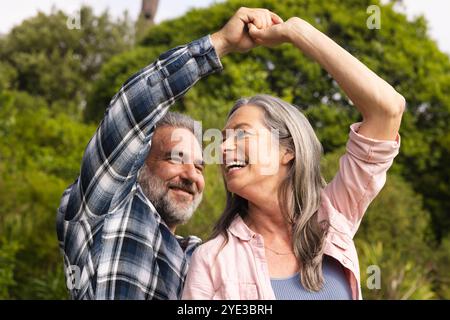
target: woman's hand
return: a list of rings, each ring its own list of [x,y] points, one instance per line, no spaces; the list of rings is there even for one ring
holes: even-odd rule
[[[249,24],[254,25],[255,27],[263,30],[275,25],[282,23],[283,21],[278,15],[266,9],[256,9],[243,7],[238,10],[222,29],[212,35],[211,38],[216,51],[220,57],[231,52],[245,52],[257,46],[258,45],[253,38],[249,36],[248,27]]]
[[[285,22],[273,25],[267,28],[258,28],[255,24],[251,23],[249,25],[249,33],[253,40],[259,45],[269,47],[273,47],[286,42],[291,42],[290,35],[294,32],[295,28],[293,28],[302,22],[301,18],[293,17]]]

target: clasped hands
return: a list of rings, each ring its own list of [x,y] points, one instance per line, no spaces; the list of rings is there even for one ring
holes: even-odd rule
[[[301,22],[301,18],[291,18],[285,22],[276,14],[266,9],[240,7],[232,17],[221,30],[211,35],[212,41],[217,53],[220,57],[232,52],[246,52],[259,45],[268,47],[272,47],[285,42],[289,42],[293,26]]]

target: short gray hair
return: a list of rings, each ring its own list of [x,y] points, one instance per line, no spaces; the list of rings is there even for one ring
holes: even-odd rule
[[[165,127],[182,128],[186,129],[192,132],[196,138],[200,145],[202,145],[202,136],[201,123],[188,116],[184,114],[169,111],[156,125],[155,128]]]

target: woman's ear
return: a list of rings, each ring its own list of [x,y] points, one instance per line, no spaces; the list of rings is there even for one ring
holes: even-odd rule
[[[281,161],[281,162],[283,165],[287,165],[290,161],[294,159],[295,157],[294,153],[290,150],[286,149],[283,150],[283,155]]]

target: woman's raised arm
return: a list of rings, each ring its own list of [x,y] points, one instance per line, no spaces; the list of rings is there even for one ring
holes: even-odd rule
[[[302,19],[295,17],[283,23],[275,25],[265,29],[259,29],[253,25],[249,25],[250,35],[254,38],[256,43],[266,46],[273,46],[285,42],[290,42],[307,55],[319,63],[337,82],[363,116],[363,123],[358,132],[368,138],[384,140],[395,140],[400,126],[401,119],[405,106],[405,99],[394,88],[327,36]]]

